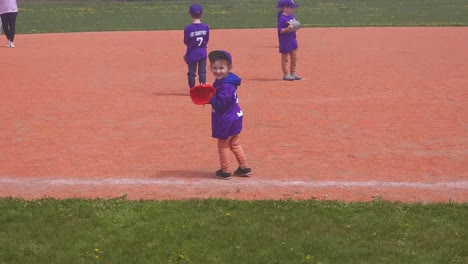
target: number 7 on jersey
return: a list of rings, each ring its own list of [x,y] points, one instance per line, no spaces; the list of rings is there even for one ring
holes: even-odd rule
[[[203,42],[203,37],[197,37],[196,39],[199,43],[198,42],[198,46],[201,46]]]

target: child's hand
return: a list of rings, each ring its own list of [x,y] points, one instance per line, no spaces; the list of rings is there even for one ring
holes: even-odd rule
[[[294,29],[293,25],[289,24],[288,27],[284,28],[279,32],[281,33],[288,33],[294,31]]]

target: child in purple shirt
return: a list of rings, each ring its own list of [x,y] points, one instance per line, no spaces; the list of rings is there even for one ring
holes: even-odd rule
[[[188,66],[188,82],[189,88],[195,86],[195,79],[198,66],[199,83],[206,83],[206,70],[207,48],[207,44],[209,40],[209,26],[201,22],[201,18],[203,14],[203,10],[201,6],[197,4],[192,4],[189,9],[189,13],[192,18],[192,23],[186,26],[184,30],[184,43],[187,47],[184,59]]]
[[[293,25],[291,25],[290,21],[295,20],[294,12],[294,8],[299,7],[294,2],[294,0],[279,0],[277,6],[278,9],[280,9],[278,13],[277,24],[278,35],[279,43],[279,52],[281,53],[281,57],[283,76],[283,80],[291,81],[295,80],[299,80],[302,78],[296,74],[297,55],[298,51],[298,45],[296,37],[296,33],[293,29]],[[289,57],[291,61],[290,66],[289,63]]]
[[[232,58],[228,51],[217,50],[209,53],[210,68],[216,80],[213,85],[216,90],[216,94],[210,102],[212,106],[212,137],[218,138],[218,149],[221,169],[215,172],[216,177],[222,179],[230,179],[231,175],[229,166],[230,164],[230,150],[233,152],[239,165],[238,169],[234,173],[235,176],[245,177],[251,175],[251,168],[247,167],[247,162],[245,154],[239,142],[239,135],[242,129],[243,113],[238,103],[237,88],[241,83],[241,79],[231,72],[232,64]]]

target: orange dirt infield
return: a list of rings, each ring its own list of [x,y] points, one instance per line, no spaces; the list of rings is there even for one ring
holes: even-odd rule
[[[217,197],[237,199],[336,199],[350,201],[365,201],[377,197],[388,200],[428,202],[447,201],[468,202],[468,28],[303,28],[297,33],[300,47],[298,73],[304,77],[302,81],[286,82],[281,80],[280,58],[274,29],[212,30],[209,49],[226,49],[232,53],[235,73],[244,78],[239,90],[240,104],[245,114],[242,143],[255,174],[249,178],[234,178],[228,181],[214,179],[213,172],[219,168],[216,143],[211,137],[210,108],[193,105],[188,95],[186,66],[182,60],[184,49],[181,31],[89,33],[18,35],[15,41],[16,49],[0,48],[0,92],[0,195],[26,198],[115,197],[127,194],[129,199],[178,199]]]

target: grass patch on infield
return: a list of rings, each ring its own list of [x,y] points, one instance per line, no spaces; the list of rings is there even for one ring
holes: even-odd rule
[[[153,30],[180,30],[191,21],[187,13],[188,7],[193,1],[180,0],[126,1],[80,0],[70,1],[47,0],[37,1],[25,0],[20,3],[20,9],[17,24],[17,33],[74,32],[102,31]],[[315,0],[296,0],[300,6],[296,12],[296,16],[303,26],[308,27],[394,26],[468,26],[468,2],[463,0]],[[232,28],[276,28],[276,0],[242,0],[230,1],[208,0],[199,0],[205,11],[203,20],[213,29]]]
[[[468,263],[467,234],[468,204],[408,204],[379,201],[349,203],[333,201],[237,201],[216,199],[176,201],[129,201],[122,198],[107,200],[47,199],[28,201],[8,198],[0,199],[0,263],[207,263],[460,263]]]

